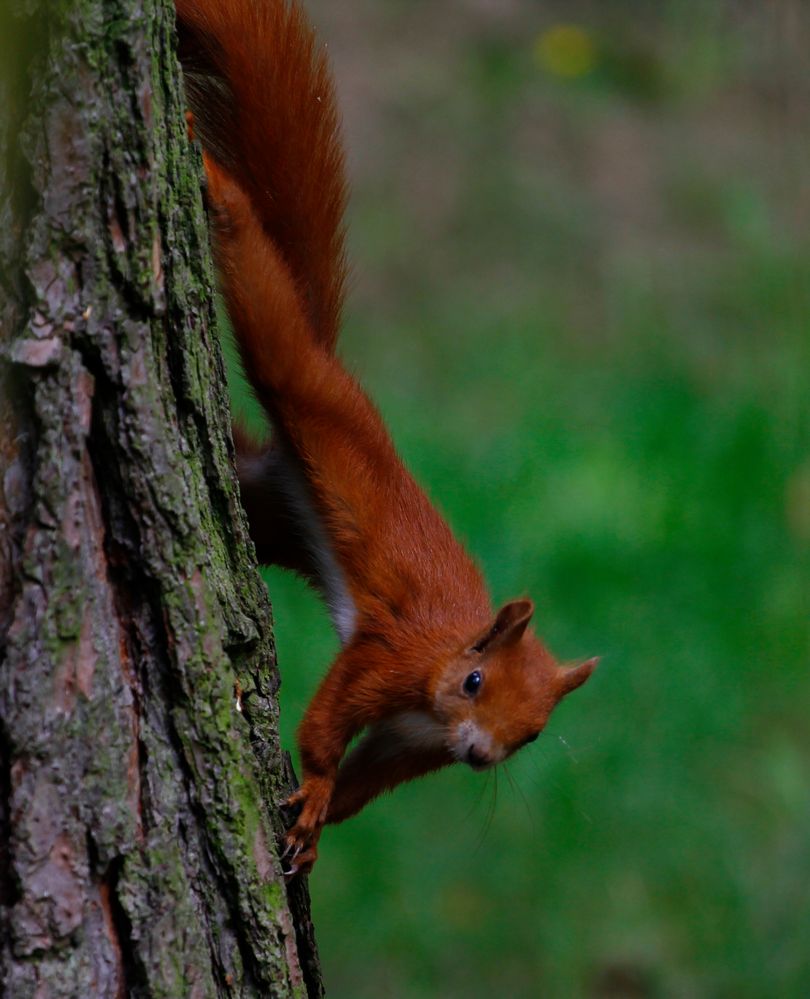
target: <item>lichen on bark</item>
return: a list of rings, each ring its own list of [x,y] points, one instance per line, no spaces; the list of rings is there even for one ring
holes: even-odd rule
[[[231,996],[321,994],[304,885],[286,891],[276,849],[288,770],[277,740],[277,677],[266,593],[256,568],[235,481],[226,388],[212,302],[213,283],[197,156],[185,137],[181,80],[174,52],[173,7],[163,0],[27,0],[5,11],[4,37],[19,40],[15,59],[5,60],[1,223],[0,447],[0,993],[24,996]]]

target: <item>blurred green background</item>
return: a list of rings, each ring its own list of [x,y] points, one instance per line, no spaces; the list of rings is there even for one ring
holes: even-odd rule
[[[405,787],[343,826],[326,830],[310,890],[331,997],[653,996],[802,997],[810,995],[810,136],[810,12],[799,2],[538,3],[527,0],[310,0],[307,4],[330,50],[344,113],[353,193],[349,219],[353,280],[341,352],[380,405],[402,454],[485,568],[496,601],[527,593],[536,599],[538,630],[562,659],[603,654],[598,675],[557,710],[541,740],[488,777],[459,767]],[[281,667],[284,741],[291,748],[296,723],[336,647],[326,615],[302,583],[269,570]]]

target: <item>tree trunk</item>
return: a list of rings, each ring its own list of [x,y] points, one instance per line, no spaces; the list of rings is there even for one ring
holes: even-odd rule
[[[169,0],[4,0],[0,26],[0,107],[3,115],[0,220],[0,746],[0,995],[23,997],[320,995],[322,991],[304,884],[285,885],[278,862],[279,803],[290,780],[277,735],[276,671],[266,593],[258,575],[235,480],[227,396],[211,297],[212,273],[200,190],[199,158],[186,140],[180,75],[174,52],[174,13]]]

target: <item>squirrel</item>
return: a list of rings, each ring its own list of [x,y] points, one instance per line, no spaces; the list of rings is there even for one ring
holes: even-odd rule
[[[302,574],[324,598],[342,646],[308,707],[297,731],[303,782],[285,804],[297,810],[283,855],[288,876],[312,870],[323,825],[348,819],[385,790],[458,761],[484,771],[536,739],[558,701],[589,678],[598,659],[563,669],[532,631],[533,602],[521,597],[494,611],[480,571],[400,459],[378,410],[335,354],[346,280],[343,220],[347,189],[334,90],[329,65],[299,4],[288,0],[175,0],[191,130],[202,145],[208,208],[221,287],[247,376],[273,427],[270,443],[258,443],[237,425],[234,429],[240,487],[259,561],[281,565]]]

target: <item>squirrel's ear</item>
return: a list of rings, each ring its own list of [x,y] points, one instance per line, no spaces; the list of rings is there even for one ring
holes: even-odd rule
[[[558,684],[559,698],[562,698],[580,686],[589,678],[599,662],[599,657],[594,657],[575,666],[565,669],[560,670],[558,677]]]
[[[506,604],[499,610],[493,622],[472,645],[472,651],[483,654],[503,646],[517,642],[522,636],[534,612],[534,605],[529,599],[521,599]]]

